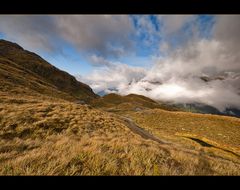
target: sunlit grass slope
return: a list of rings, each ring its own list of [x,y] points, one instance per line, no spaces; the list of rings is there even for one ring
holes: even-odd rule
[[[174,111],[175,110],[180,110],[175,107],[163,103],[157,102],[151,99],[141,95],[131,94],[124,96],[123,96],[116,94],[112,93],[97,99],[93,99],[91,103],[94,107],[103,109],[107,111],[113,112],[117,112],[119,113],[129,111],[138,111],[147,109],[160,108],[166,110]]]
[[[70,75],[55,68],[35,54],[24,50],[16,44],[0,40],[0,175],[240,175],[239,144],[239,119],[219,116],[212,116],[179,112],[173,107],[158,103],[146,97],[132,94],[127,96],[122,96],[111,94],[99,99],[87,85],[78,82]],[[130,129],[129,124],[122,117],[132,118],[133,122],[150,133],[161,139],[165,139],[169,142],[163,145],[150,139],[146,140]],[[212,146],[206,147],[203,142]],[[202,140],[200,144],[196,140]]]
[[[200,155],[196,150],[188,150],[182,149],[176,146],[166,146],[153,141],[144,139],[130,131],[124,122],[116,117],[112,114],[98,110],[86,105],[80,105],[60,100],[52,101],[31,99],[23,101],[24,97],[10,104],[6,97],[0,106],[0,124],[1,128],[0,137],[0,174],[5,175],[204,175],[217,175],[222,174],[235,175],[239,175],[240,168],[240,164],[230,161],[217,158],[209,158],[207,154],[203,153]]]

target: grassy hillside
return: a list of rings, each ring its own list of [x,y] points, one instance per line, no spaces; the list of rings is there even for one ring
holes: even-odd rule
[[[78,82],[70,75],[55,68],[33,53],[23,50],[19,45],[1,40],[0,45],[0,170],[0,175],[240,175],[239,142],[240,126],[240,119],[221,116],[216,116],[179,112],[173,107],[158,103],[146,97],[132,94],[127,96],[120,96],[112,93],[99,99],[87,85]],[[82,100],[90,104],[80,105],[78,100]]]
[[[176,108],[176,107],[168,105],[165,104],[160,102],[156,102],[153,100],[142,95],[130,94],[126,96],[122,96],[117,94],[111,93],[100,98],[92,100],[91,103],[94,107],[103,109],[106,111],[115,112],[117,113],[131,111],[138,111],[148,109],[158,108],[166,110],[173,111],[180,110]]]
[[[87,101],[97,97],[97,95],[93,93],[92,89],[87,85],[77,81],[74,77],[65,72],[58,69],[47,62],[39,56],[34,53],[28,51],[24,49],[18,45],[4,40],[0,40],[0,80],[2,85],[1,90],[4,91],[8,91],[10,90],[17,91],[21,89],[27,89],[24,91],[33,91],[50,96],[56,97],[65,98],[69,100],[74,100],[79,99]]]
[[[200,148],[203,150],[218,154],[217,150],[224,151],[239,161],[240,155],[240,119],[232,117],[213,115],[205,114],[201,114],[182,112],[171,112],[163,110],[158,109],[154,109],[136,113],[132,113],[129,115],[138,125],[147,130],[151,133],[161,138],[169,139],[173,142],[182,144],[184,146],[196,148]]]
[[[5,175],[220,175],[239,175],[240,167],[240,163],[214,157],[209,157],[208,153],[200,153],[194,149],[185,149],[174,144],[170,145],[160,144],[154,141],[145,139],[131,131],[123,120],[110,113],[104,112],[93,108],[87,105],[79,105],[67,101],[59,100],[52,101],[31,99],[27,98],[24,102],[22,96],[21,101],[15,98],[15,102],[6,99],[0,105],[0,124],[1,128],[0,137],[0,174]]]

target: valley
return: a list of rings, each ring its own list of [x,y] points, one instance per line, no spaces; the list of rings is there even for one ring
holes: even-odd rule
[[[167,104],[163,102],[157,102],[149,98],[135,94],[123,96],[116,94],[108,94],[102,97],[95,94],[89,86],[76,80],[73,76],[55,67],[34,53],[28,51],[16,44],[0,39],[0,170],[0,175],[240,175],[240,119],[235,117],[187,112],[176,106]]]

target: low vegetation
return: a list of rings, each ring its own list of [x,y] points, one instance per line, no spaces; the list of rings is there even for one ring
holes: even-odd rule
[[[222,159],[214,158],[209,159],[206,153],[199,154],[196,150],[187,150],[176,147],[178,146],[163,145],[150,140],[146,140],[135,134],[119,119],[113,114],[97,110],[87,105],[80,105],[60,100],[51,101],[31,100],[22,98],[18,101],[9,103],[7,99],[1,103],[0,110],[0,122],[1,128],[0,139],[0,173],[3,175],[204,175],[216,175],[220,174],[239,175],[240,164],[230,161]]]
[[[176,107],[165,104],[160,102],[156,102],[153,100],[142,95],[130,94],[126,96],[122,96],[117,94],[112,93],[107,95],[100,98],[94,99],[90,102],[93,107],[102,109],[106,111],[118,113],[118,114],[125,113],[129,111],[137,111],[157,108],[172,111],[174,111],[181,110]]]
[[[31,52],[27,52],[17,45],[9,42],[0,41],[0,170],[0,175],[240,175],[239,142],[240,119],[221,116],[206,115],[181,112],[177,109],[161,103],[160,104],[146,97],[132,94],[127,96],[112,94],[99,98],[86,86],[73,80],[71,76],[50,66],[41,58]],[[130,119],[135,125],[167,143],[161,143],[150,139],[146,139],[132,130],[124,118]],[[62,80],[69,81],[61,84]]]

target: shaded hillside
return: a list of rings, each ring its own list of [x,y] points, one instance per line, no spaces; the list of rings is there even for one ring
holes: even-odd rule
[[[201,103],[189,103],[185,104],[172,104],[181,110],[184,111],[196,113],[210,114],[221,115],[229,116],[240,117],[240,110],[236,108],[226,108],[226,110],[222,112],[221,112],[217,109],[215,107],[211,106]]]
[[[27,88],[34,91],[51,96],[64,98],[65,99],[79,99],[87,101],[97,97],[89,86],[83,83],[79,82],[72,76],[65,72],[60,70],[47,62],[36,54],[25,50],[17,44],[3,40],[0,40],[0,78],[2,86],[2,90],[16,90],[17,87],[22,88]]]

